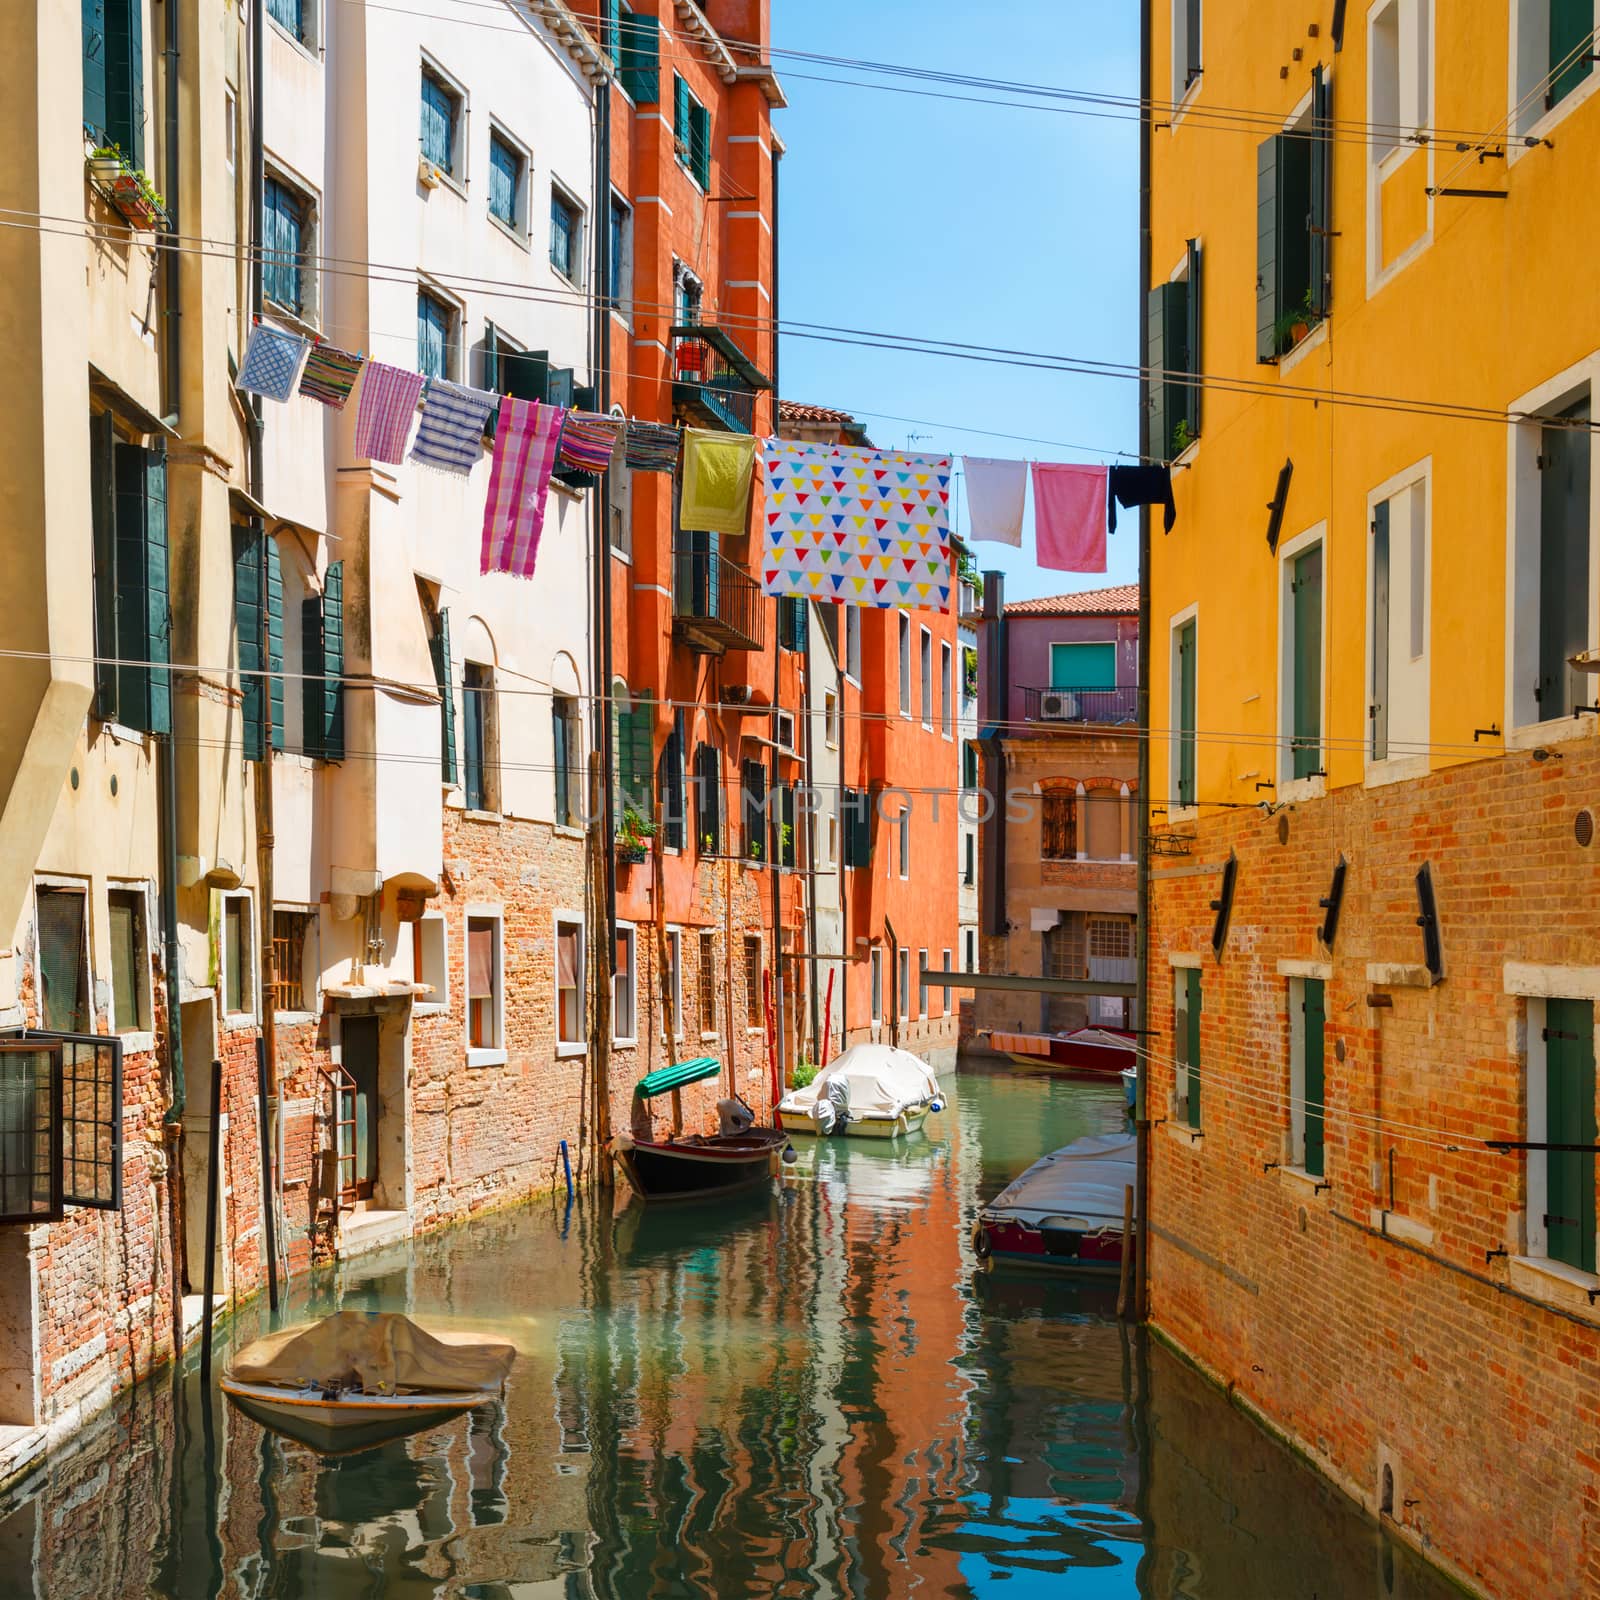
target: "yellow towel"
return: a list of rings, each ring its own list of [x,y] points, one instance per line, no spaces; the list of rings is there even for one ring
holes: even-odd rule
[[[685,430],[684,466],[679,519],[681,528],[738,536],[747,532],[751,483],[757,442],[754,437],[691,428]]]

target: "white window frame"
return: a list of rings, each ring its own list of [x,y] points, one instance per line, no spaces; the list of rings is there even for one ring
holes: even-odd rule
[[[911,952],[910,947],[902,945],[897,948],[897,974],[898,1012],[901,1021],[910,1020],[913,1015],[911,1008]]]
[[[746,1037],[764,1034],[765,998],[760,985],[760,977],[765,968],[764,939],[758,934],[746,932],[742,936],[741,956],[743,960],[747,991],[746,1000]],[[753,1000],[749,992],[749,953],[752,943],[756,950],[756,988]],[[753,1024],[748,1021],[752,1003],[759,1020]]]
[[[953,674],[952,670],[953,654],[950,641],[940,641],[940,720],[942,737],[946,740],[953,740],[954,708],[953,703]]]
[[[1170,81],[1172,109],[1172,121],[1175,125],[1190,101],[1202,89],[1204,70],[1204,0],[1202,0],[1201,30],[1202,44],[1200,69],[1191,81],[1185,81],[1188,51],[1186,0],[1171,0],[1171,20]]]
[[[448,1009],[451,997],[449,976],[450,966],[448,955],[449,931],[446,917],[442,911],[426,912],[411,925],[411,976],[414,983],[425,983],[430,953],[426,945],[435,945],[430,955],[438,962],[440,983],[433,987],[433,996],[425,1001],[419,997],[413,1000],[412,1015],[431,1015],[443,1013]]]
[[[452,164],[448,170],[434,166],[444,183],[464,198],[466,194],[469,174],[469,144],[471,129],[470,97],[465,83],[446,68],[436,56],[424,48],[420,52],[418,90],[420,107],[421,74],[426,73],[436,78],[455,99],[455,115],[451,142]],[[422,154],[419,135],[419,160],[429,159]]]
[[[1275,799],[1279,802],[1300,802],[1324,795],[1328,781],[1323,777],[1293,778],[1293,703],[1294,661],[1293,596],[1290,585],[1294,560],[1320,544],[1322,553],[1321,668],[1320,675],[1321,701],[1319,724],[1323,762],[1329,760],[1329,678],[1328,597],[1332,579],[1330,542],[1327,537],[1327,524],[1324,520],[1279,546],[1277,580],[1279,608],[1278,733]],[[1198,679],[1197,675],[1197,723],[1201,722],[1198,707]]]
[[[925,947],[918,950],[917,982],[918,988],[918,1020],[926,1020],[929,1015],[929,988],[923,976],[927,968],[928,951]]]
[[[874,943],[869,951],[869,989],[870,1019],[873,1026],[880,1026],[883,1021],[883,952],[881,944]]]
[[[491,224],[522,249],[530,251],[532,233],[531,179],[533,170],[533,156],[531,146],[511,131],[505,122],[490,114],[489,145],[485,154],[485,213]],[[514,214],[520,218],[519,222],[507,223],[491,209],[489,192],[492,169],[492,144],[497,139],[521,158],[514,200]]]
[[[505,948],[503,907],[494,904],[469,902],[464,908],[461,924],[461,947],[463,962],[463,987],[462,1036],[466,1062],[470,1068],[504,1064],[507,1059],[505,1044]],[[470,957],[470,929],[472,921],[487,921],[493,926],[492,1002],[491,1017],[493,1043],[474,1047],[470,1042],[470,1012],[472,1000],[468,976]]]
[[[263,14],[270,28],[301,54],[314,61],[321,61],[324,35],[322,10],[323,0],[303,0],[302,11],[302,21],[305,31],[304,38],[297,37],[263,7]]]
[[[607,515],[607,539],[611,558],[631,564],[633,559],[632,524],[632,474],[626,463],[624,450],[618,450],[606,475]],[[626,421],[626,413],[620,405],[610,407],[610,416]],[[624,542],[618,544],[615,539],[614,530],[619,512]]]
[[[446,381],[458,383],[464,381],[465,365],[466,307],[462,300],[425,273],[419,273],[417,288],[419,298],[425,296],[449,311],[451,321],[446,340]]]
[[[862,682],[862,631],[861,608],[847,605],[842,608],[844,613],[844,678],[859,689]]]
[[[715,1025],[718,1009],[716,1002],[716,934],[714,929],[700,929],[696,943],[697,953],[697,1012],[700,1008],[699,1002],[704,990],[704,977],[708,964],[708,951],[712,993],[712,1027],[708,1029],[704,1026],[705,1018],[701,1015],[700,1037],[703,1042],[714,1041],[720,1038],[720,1029]]]
[[[259,1015],[260,1002],[257,942],[259,933],[255,915],[253,890],[242,888],[235,890],[218,891],[217,954],[217,981],[216,1008],[225,1029],[253,1026]],[[227,1011],[228,976],[226,928],[227,905],[228,901],[241,901],[246,909],[243,922],[248,947],[242,976],[248,987],[246,1008],[238,1011]]]
[[[832,867],[838,859],[838,816],[831,812],[824,819],[825,824],[822,839],[821,859],[817,864],[822,867]]]
[[[547,248],[546,257],[551,272],[559,281],[577,289],[585,288],[585,265],[589,220],[587,210],[571,188],[552,174],[550,185],[552,198],[559,197],[573,210],[575,218],[575,234],[573,244],[573,275],[570,276],[557,267]],[[551,222],[547,213],[546,219],[547,229]]]
[[[823,711],[824,733],[824,741],[829,749],[838,749],[838,734],[837,725],[839,698],[835,690],[825,690]]]
[[[682,928],[677,926],[668,926],[665,930],[668,976],[668,987],[673,1018],[672,1039],[677,1042],[684,1038],[684,1027],[682,985]],[[661,1038],[666,1038],[665,1017],[662,1017]]]
[[[977,963],[977,940],[976,931],[972,929],[965,929],[964,934],[964,965],[967,972],[974,972],[978,970]]]
[[[909,867],[911,816],[911,808],[909,802],[900,812],[897,821],[897,831],[899,862],[899,878],[904,881],[910,878]]]
[[[610,234],[612,215],[611,209],[619,205],[626,214],[624,233],[623,256],[625,283],[610,283],[611,311],[625,326],[631,328],[633,319],[635,211],[625,195],[612,186],[609,191],[607,219],[607,251],[608,271],[610,262]]]
[[[913,715],[912,668],[910,625],[908,614],[904,610],[897,612],[898,622],[897,644],[899,675],[899,712],[902,718],[910,719]]]
[[[1195,623],[1196,657],[1195,684],[1195,711],[1196,733],[1200,724],[1200,694],[1198,605],[1196,602],[1171,615],[1168,626],[1169,646],[1169,708],[1168,723],[1172,733],[1168,740],[1168,822],[1195,820],[1199,814],[1199,805],[1179,806],[1178,801],[1180,786],[1181,746],[1178,738],[1182,679],[1180,655],[1180,633],[1189,622]],[[1196,740],[1196,799],[1198,803],[1200,746]]]
[[[1433,0],[1376,0],[1367,13],[1366,92],[1369,122],[1395,126],[1398,130],[1394,144],[1386,147],[1380,134],[1369,143],[1365,180],[1367,215],[1366,248],[1367,291],[1370,298],[1432,244],[1434,221],[1435,140],[1429,139],[1423,149],[1426,220],[1422,234],[1386,267],[1383,263],[1382,192],[1386,180],[1420,149],[1413,136],[1432,127],[1434,111],[1434,31]],[[1396,31],[1396,101],[1392,116],[1384,116],[1379,99],[1377,34],[1392,12]]]
[[[559,1060],[587,1054],[588,1009],[587,1004],[587,933],[585,919],[581,911],[559,907],[552,912],[552,952],[551,977],[555,1002],[554,1026],[555,1054]],[[565,1040],[561,1038],[560,994],[558,945],[561,931],[574,927],[577,932],[577,988],[581,1030],[585,1036],[582,1040]]]
[[[1512,166],[1530,152],[1524,140],[1534,141],[1534,147],[1600,88],[1600,63],[1581,84],[1548,111],[1544,105],[1544,82],[1548,77],[1549,33],[1549,0],[1512,0],[1509,7],[1508,90],[1508,112],[1507,167]],[[1535,84],[1540,85],[1538,94],[1529,94]],[[1525,98],[1528,104],[1518,109]]]
[[[938,991],[941,997],[941,1004],[940,1013],[941,1017],[950,1014],[955,1008],[952,1004],[950,990],[942,988]],[[943,971],[954,971],[952,957],[953,953],[951,949],[945,947],[942,951]]]
[[[154,980],[152,924],[155,907],[153,887],[148,879],[113,879],[106,882],[106,925],[107,929],[106,982],[108,1000],[106,1014],[106,1030],[122,1039],[125,1050],[154,1047]],[[135,996],[136,1024],[131,1028],[119,1030],[116,1026],[117,996],[113,952],[110,947],[110,896],[114,893],[133,895],[140,902],[136,928],[135,964],[142,982]]]
[[[933,642],[931,630],[923,625],[919,629],[918,652],[918,665],[920,677],[920,700],[921,722],[924,729],[931,732],[934,726]]]
[[[1513,751],[1594,735],[1598,719],[1592,714],[1525,721],[1524,713],[1538,714],[1527,687],[1538,675],[1539,588],[1542,500],[1538,465],[1543,420],[1562,411],[1588,391],[1592,418],[1600,404],[1600,349],[1510,403],[1510,414],[1531,419],[1507,424],[1507,514],[1504,748]],[[1590,614],[1587,644],[1593,650],[1600,641],[1600,599],[1596,592],[1596,575],[1600,573],[1600,462],[1591,457],[1589,534]],[[1600,78],[1600,66],[1592,76]]]
[[[322,274],[320,269],[322,216],[320,192],[313,189],[302,176],[269,151],[264,154],[264,177],[291,191],[301,207],[302,221],[299,275],[302,304],[298,311],[270,298],[266,301],[272,319],[315,335],[320,328]]]
[[[1377,573],[1374,552],[1376,508],[1419,486],[1422,496],[1421,558],[1422,596],[1422,652],[1410,657],[1411,662],[1421,661],[1420,673],[1428,687],[1423,700],[1423,721],[1419,737],[1407,742],[1428,742],[1431,730],[1432,559],[1433,473],[1432,456],[1428,456],[1377,486],[1367,497],[1367,551],[1365,593],[1365,705],[1372,706],[1379,643],[1373,635],[1372,622]],[[1373,761],[1370,718],[1363,747],[1366,787],[1425,776],[1432,767],[1428,750],[1414,751]],[[1408,528],[1412,541],[1400,556],[1409,568],[1407,598],[1415,605],[1416,562],[1415,529]],[[1391,639],[1394,635],[1396,613],[1393,603],[1393,577],[1397,560],[1391,516],[1390,572],[1391,576]],[[1391,711],[1393,704],[1393,662],[1391,658]]]
[[[618,1030],[617,984],[620,974],[613,955],[611,982],[612,987],[611,1024],[613,1045],[628,1047],[635,1046],[638,1041],[638,946],[636,924],[619,920],[616,925],[618,941],[626,944],[628,952],[629,1026],[626,1030]]]

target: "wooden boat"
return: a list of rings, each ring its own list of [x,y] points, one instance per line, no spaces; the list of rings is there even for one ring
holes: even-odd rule
[[[1126,1189],[1136,1183],[1135,1137],[1130,1134],[1103,1134],[1082,1138],[1038,1160],[980,1210],[973,1232],[973,1248],[983,1266],[1007,1264],[1081,1274],[1109,1274],[1119,1272],[1124,1248],[1123,1224]]]
[[[399,1313],[342,1312],[317,1323],[291,1328],[255,1341],[240,1352],[219,1383],[232,1404],[263,1427],[323,1454],[350,1454],[439,1425],[499,1396],[516,1351],[503,1341],[461,1331],[428,1330]]]
[[[615,1141],[615,1154],[635,1192],[644,1200],[690,1199],[733,1192],[767,1181],[773,1171],[773,1160],[790,1144],[788,1135],[783,1129],[751,1127],[739,1133],[650,1139],[620,1133]]]
[[[1135,1064],[1137,1035],[1126,1030],[1103,1027],[1087,1027],[1060,1034],[1027,1034],[994,1030],[989,1035],[991,1049],[1009,1057],[1014,1064],[1035,1069],[1057,1068],[1065,1072],[1093,1075],[1114,1075]]]
[[[929,1065],[910,1052],[881,1043],[860,1043],[849,1048],[827,1065],[809,1085],[789,1091],[776,1106],[775,1119],[785,1131],[821,1137],[836,1132],[852,1137],[890,1139],[920,1131],[930,1113],[943,1108],[943,1094]]]

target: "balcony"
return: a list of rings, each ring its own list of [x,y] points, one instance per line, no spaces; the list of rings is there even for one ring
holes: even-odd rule
[[[762,650],[765,642],[765,599],[758,584],[748,573],[719,554],[715,535],[680,532],[673,541],[673,636],[697,653],[721,655],[728,650]]]
[[[743,434],[753,433],[756,395],[772,387],[766,376],[748,360],[729,335],[715,325],[695,323],[675,326],[671,329],[674,406],[704,427]]]
[[[1023,687],[1024,720],[1029,723],[1124,725],[1136,723],[1138,713],[1138,685],[1125,685],[1112,688],[1049,688]]]

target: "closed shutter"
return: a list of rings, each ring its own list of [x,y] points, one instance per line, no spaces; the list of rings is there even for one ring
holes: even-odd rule
[[[1592,1001],[1550,999],[1546,1004],[1546,1066],[1547,1142],[1594,1146],[1597,1141],[1595,1067],[1593,1044],[1594,1010]],[[1588,1273],[1596,1269],[1595,1155],[1591,1150],[1547,1152],[1547,1245],[1549,1256]]]
[[[1313,124],[1309,154],[1308,276],[1309,280],[1309,308],[1313,319],[1327,317],[1331,302],[1331,216],[1332,194],[1332,86],[1320,63],[1313,71]]]
[[[673,135],[681,157],[687,156],[690,135],[689,122],[690,95],[687,84],[681,76],[674,74],[674,110]]]
[[[1192,620],[1179,629],[1179,697],[1178,718],[1180,739],[1178,757],[1178,801],[1180,806],[1192,806],[1196,804],[1197,708],[1197,626]]]
[[[547,389],[544,398],[548,404],[562,410],[570,409],[574,403],[574,373],[572,369],[549,368],[548,372]]]
[[[1204,371],[1201,336],[1202,286],[1202,250],[1196,240],[1188,240],[1187,245],[1187,291],[1185,297],[1186,370],[1194,379],[1188,390],[1184,412],[1192,437],[1198,437],[1201,431],[1203,386],[1201,380]]]
[[[101,412],[90,417],[90,464],[94,570],[96,712],[102,719],[117,719],[118,671],[111,663],[119,657],[116,524],[115,435],[111,413]]]
[[[492,320],[485,323],[485,332],[483,346],[483,367],[482,386],[486,392],[500,393],[498,335]],[[487,423],[485,431],[490,431]]]
[[[1258,146],[1257,234],[1257,358],[1260,363],[1274,363],[1278,354],[1277,323],[1282,310],[1278,296],[1279,274],[1279,166],[1280,136],[1271,136]]]
[[[342,562],[328,567],[322,596],[308,596],[303,603],[304,723],[303,747],[306,755],[335,762],[344,759]]]
[[[1593,41],[1595,17],[1594,0],[1549,0],[1549,48],[1548,61],[1550,81],[1545,98],[1546,109],[1552,108],[1574,90],[1592,71],[1592,58],[1596,47]]]
[[[233,528],[234,610],[238,683],[241,698],[243,754],[247,761],[262,761],[265,755],[265,734],[261,644],[263,620],[262,563],[261,540],[263,536],[250,527]]]
[[[604,40],[607,53],[615,66],[620,66],[621,60],[620,30],[621,20],[621,0],[604,0],[603,8],[604,26]]]
[[[1168,363],[1165,284],[1150,289],[1147,299],[1145,358],[1149,409],[1145,421],[1144,455],[1154,460],[1167,461],[1170,455],[1171,423],[1167,411],[1167,387],[1164,375]]]
[[[270,675],[268,681],[271,718],[271,748],[281,751],[285,748],[284,671],[284,626],[282,561],[280,551],[275,540],[267,540],[266,547],[268,668]]]
[[[453,785],[457,783],[456,725],[448,615],[447,609],[438,612],[437,625],[429,640],[436,685],[441,698],[441,774],[443,782]]]
[[[621,32],[619,54],[621,86],[637,105],[656,105],[660,98],[660,21],[656,16],[625,10],[620,20]]]
[[[1319,545],[1294,559],[1292,580],[1293,622],[1292,688],[1293,776],[1299,779],[1319,773],[1322,768],[1321,735],[1322,697],[1322,550]]]
[[[1185,969],[1183,1035],[1187,1076],[1187,1122],[1192,1129],[1201,1127],[1202,1068],[1200,1039],[1201,1035],[1202,985],[1200,970]]]
[[[144,167],[144,119],[143,0],[104,0],[106,63],[106,112],[105,129],[110,142],[119,146],[127,162],[135,168]]]
[[[636,810],[644,820],[651,820],[653,809],[653,700],[647,695],[640,695],[629,707],[614,714],[613,725],[616,746],[614,768],[618,777],[617,822],[626,809]]]
[[[685,741],[684,728],[684,712],[680,710],[675,713],[674,724],[663,747],[661,762],[661,790],[663,803],[664,847],[684,849],[686,834],[686,816],[684,782]]]
[[[1372,528],[1372,551],[1373,573],[1371,641],[1372,661],[1372,699],[1368,709],[1371,727],[1371,760],[1386,760],[1389,719],[1389,674],[1391,651],[1390,590],[1390,504],[1386,500],[1375,507]]]
[[[107,95],[106,10],[109,0],[82,0],[83,122],[95,135],[97,144],[106,133],[108,118]]]
[[[1075,797],[1072,793],[1052,792],[1042,796],[1042,858],[1053,860],[1068,860],[1075,858]]]
[[[1535,692],[1542,720],[1572,715],[1575,707],[1592,700],[1588,675],[1570,666],[1570,658],[1588,648],[1589,515],[1592,448],[1590,433],[1579,427],[1554,426],[1540,430],[1540,519],[1539,677]],[[1563,414],[1562,422],[1586,423],[1591,411],[1586,400]]]
[[[1303,984],[1304,1137],[1304,1171],[1319,1178],[1325,1174],[1325,1083],[1324,1060],[1325,998],[1324,980],[1304,979]]]
[[[689,127],[690,157],[691,171],[702,188],[709,193],[710,183],[712,130],[712,115],[708,107],[694,103],[690,108]]]
[[[872,811],[870,795],[865,791],[845,789],[843,793],[843,820],[845,865],[850,868],[865,869],[871,866],[871,829]]]
[[[168,672],[170,627],[165,455],[118,442],[114,448],[116,492],[117,657],[131,664],[117,667],[117,716],[124,723],[150,733],[171,732],[171,698]]]

